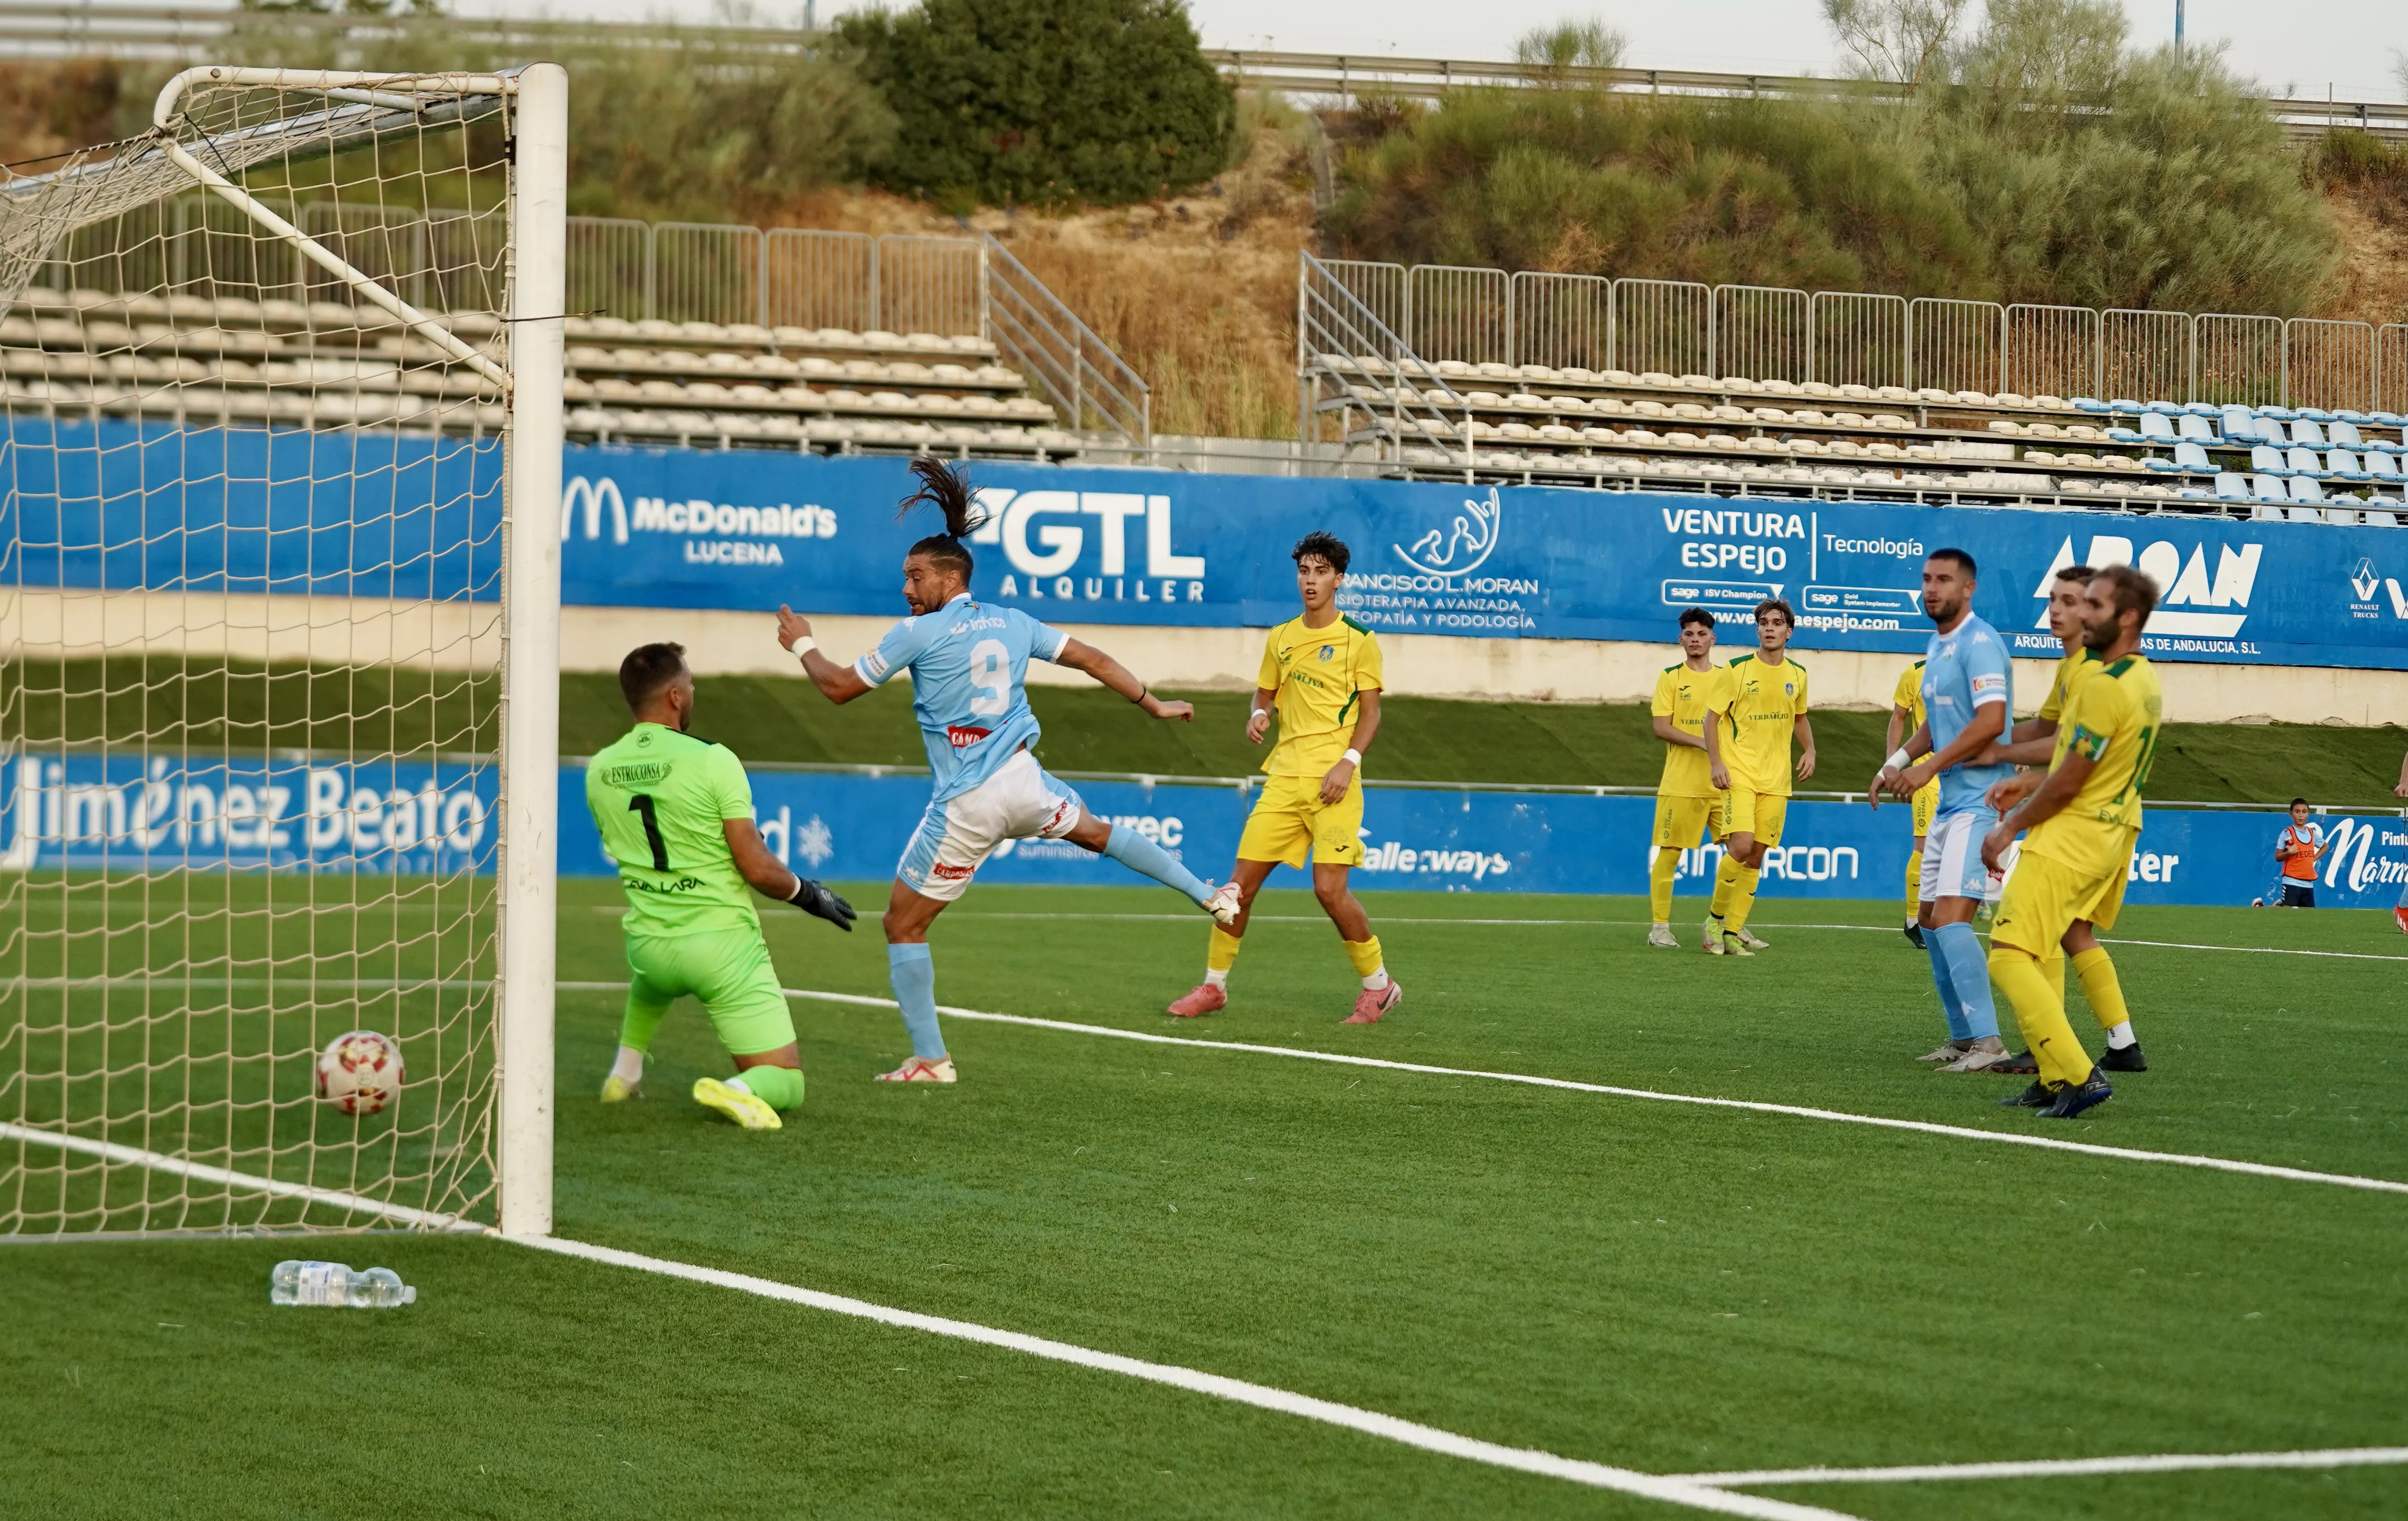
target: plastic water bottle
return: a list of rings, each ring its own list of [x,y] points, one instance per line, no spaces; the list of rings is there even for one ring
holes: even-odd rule
[[[414,1302],[416,1288],[404,1285],[397,1274],[385,1267],[355,1271],[343,1264],[314,1260],[289,1260],[277,1264],[271,1274],[270,1303],[281,1306],[388,1308]]]
[[[348,1286],[348,1304],[353,1308],[392,1308],[415,1302],[415,1286],[406,1286],[394,1271],[381,1267],[372,1267],[363,1272],[350,1274]]]

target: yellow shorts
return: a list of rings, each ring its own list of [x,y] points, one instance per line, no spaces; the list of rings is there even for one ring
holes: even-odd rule
[[[1914,794],[1912,799],[1914,836],[1919,839],[1928,835],[1936,809],[1940,792],[1940,784],[1936,777]]]
[[[2063,862],[2025,850],[2019,856],[2008,878],[1990,934],[1994,945],[2011,945],[2042,960],[2057,953],[2066,931],[2079,919],[2105,929],[2114,925],[2123,896],[2127,872],[2120,866],[2101,877],[2087,876]]]
[[[1760,845],[1778,846],[1783,832],[1788,796],[1764,793],[1736,787],[1722,795],[1714,817],[1713,836],[1719,842],[1737,832],[1750,832]]]
[[[1659,794],[1656,801],[1653,846],[1684,851],[1697,846],[1722,802],[1719,794],[1704,796],[1681,796]]]
[[[1266,778],[1264,789],[1243,828],[1237,853],[1240,860],[1283,862],[1298,868],[1305,865],[1309,849],[1315,864],[1352,866],[1361,863],[1364,854],[1360,830],[1364,810],[1363,791],[1359,776],[1351,782],[1345,794],[1335,803],[1324,804],[1320,798],[1321,777],[1276,775]]]

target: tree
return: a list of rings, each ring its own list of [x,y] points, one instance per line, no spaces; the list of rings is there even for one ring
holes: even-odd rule
[[[1170,193],[1208,180],[1229,163],[1235,118],[1234,92],[1204,57],[1182,0],[924,0],[913,10],[855,12],[838,21],[839,35],[860,52],[865,77],[882,92],[898,122],[895,149],[878,177],[892,188],[932,196],[959,209],[977,203],[1125,203]]]
[[[1826,21],[1866,76],[1912,88],[1924,82],[1952,39],[1968,0],[1822,0]]]

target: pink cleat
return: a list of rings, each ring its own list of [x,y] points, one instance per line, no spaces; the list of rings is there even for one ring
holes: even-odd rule
[[[1401,1002],[1401,987],[1392,977],[1387,987],[1377,990],[1364,989],[1358,996],[1352,1014],[1340,1023],[1366,1025],[1376,1023]]]
[[[1208,982],[1198,985],[1188,993],[1168,1006],[1168,1013],[1178,1017],[1196,1017],[1218,1012],[1226,1006],[1227,1001],[1225,988]]]

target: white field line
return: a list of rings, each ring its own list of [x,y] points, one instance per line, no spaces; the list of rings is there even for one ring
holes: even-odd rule
[[[95,1157],[109,1162],[141,1167],[213,1184],[383,1216],[405,1224],[433,1230],[479,1231],[484,1228],[453,1215],[381,1201],[363,1195],[239,1173],[133,1146],[64,1134],[15,1122],[0,1121],[0,1138]]]
[[[2299,1169],[2215,1157],[2101,1145],[2050,1137],[1828,1110],[1814,1107],[1643,1089],[1517,1073],[1458,1068],[1250,1043],[1187,1038],[1081,1023],[939,1005],[939,1013],[958,1018],[1165,1045],[1246,1053],[1420,1074],[1472,1078],[1563,1090],[1857,1125],[2131,1161],[2190,1167],[2248,1175],[2408,1195],[2408,1182]],[[807,989],[784,988],[785,997],[888,1009],[897,1006],[892,999]],[[560,982],[558,988],[573,991],[619,991],[627,985],[614,982]]]
[[[1792,1484],[1913,1482],[1977,1479],[2001,1479],[2226,1470],[2328,1470],[2344,1467],[2408,1465],[2408,1446],[2394,1446],[2233,1454],[2158,1455],[1860,1469],[1814,1468],[1691,1474],[1681,1476],[1698,1484],[1737,1486]]]
[[[2256,954],[2276,954],[2315,958],[2408,962],[2408,955],[2275,947],[2163,942],[2149,940],[2100,937],[2107,945]],[[1401,917],[1380,915],[1382,923],[1426,925],[1644,928],[1650,921],[1588,918]],[[1052,913],[968,910],[950,917],[982,918],[1195,922],[1194,914],[1162,913]],[[1898,934],[1899,925],[1760,921],[1751,927],[1774,931],[1832,931]],[[1325,916],[1282,916],[1257,914],[1249,922],[1325,924]]]
[[[1725,1491],[1686,1479],[1666,1477],[1482,1441],[1384,1414],[1180,1366],[1152,1362],[983,1325],[911,1312],[752,1276],[552,1237],[505,1237],[522,1245],[575,1258],[700,1283],[894,1327],[1003,1348],[1034,1357],[1122,1375],[1352,1430],[1440,1455],[1656,1500],[1701,1511],[1775,1521],[1848,1521],[1844,1513]]]

